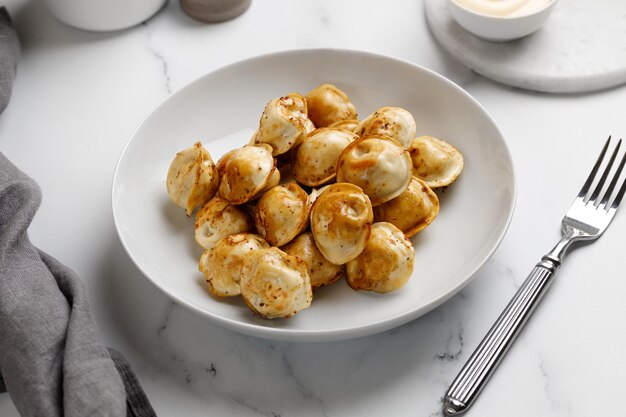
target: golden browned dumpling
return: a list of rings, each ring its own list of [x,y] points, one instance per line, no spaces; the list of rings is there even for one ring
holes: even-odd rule
[[[372,207],[369,198],[358,186],[347,183],[337,183],[331,185],[318,196],[311,210],[311,228],[317,247],[327,260],[336,265],[344,264],[358,256],[365,246],[370,233],[370,228],[373,221]]]
[[[308,223],[309,214],[308,195],[301,187],[294,182],[283,186],[281,185],[273,188],[266,192],[258,201],[255,210],[255,222],[258,233],[268,241],[273,246],[282,246],[290,241],[305,229]]]
[[[335,178],[337,162],[342,151],[353,141],[357,138],[356,134],[344,130],[325,128],[321,128],[316,130],[309,135],[297,149],[293,164],[293,173],[297,181],[307,186],[314,187],[324,184]]]
[[[308,106],[308,113],[309,117],[318,128],[328,126],[339,121],[357,118],[357,113],[355,108],[346,94],[335,86],[330,84],[324,84],[319,86],[307,94],[306,98]]]
[[[328,126],[329,128],[347,130],[351,132],[355,130],[359,123],[359,121],[355,119],[351,119],[353,120],[341,120],[334,123]]]
[[[415,121],[411,113],[404,109],[397,107],[384,107],[377,110],[358,124],[354,131],[360,136],[371,135],[383,135],[388,136],[398,141],[406,149],[408,149],[416,135],[416,126]]]
[[[242,204],[250,200],[259,192],[264,189],[273,176],[278,175],[276,183],[279,181],[279,173],[275,166],[275,161],[272,156],[272,148],[266,144],[260,144],[258,145],[249,145],[238,149],[230,155],[227,161],[220,181],[219,190],[220,196],[233,204]]]
[[[413,174],[424,181],[429,187],[434,188],[444,187],[453,183],[463,170],[464,164],[463,156],[456,148],[444,141],[430,136],[421,136],[414,139],[409,150],[411,156],[413,168]]]
[[[404,285],[412,275],[414,263],[414,249],[409,239],[396,227],[390,223],[380,222],[372,225],[371,235],[364,250],[357,258],[349,262],[346,266],[348,284],[355,290],[366,290],[381,293],[386,293],[398,289]]]
[[[304,97],[297,93],[291,93],[287,95],[270,101],[266,106],[260,120],[259,128],[253,139],[255,143],[267,143],[272,147],[274,156],[282,154],[286,152],[297,144],[298,140],[302,139],[303,132],[311,128],[307,116],[307,103]]]
[[[318,188],[313,188],[310,193],[309,196],[309,206],[312,207],[312,206],[317,199],[330,185],[325,185],[325,186]]]
[[[351,143],[342,153],[339,158],[337,168],[337,182],[348,182],[359,186],[369,197],[373,206],[382,204],[402,194],[408,186],[412,175],[412,163],[409,153],[403,149],[399,142],[387,137],[378,135],[373,135],[362,137]]]
[[[201,206],[213,197],[217,191],[219,184],[219,176],[215,165],[209,153],[202,145],[199,140],[191,147],[177,153],[168,170],[166,181],[166,185],[168,193],[173,202],[186,210],[187,215],[190,215],[196,208]]]
[[[251,201],[258,199],[268,191],[281,183],[281,175],[279,169],[275,168],[273,171],[264,187],[252,197]]]
[[[420,179],[413,177],[407,189],[399,196],[381,205],[374,208],[374,220],[377,222],[387,222],[391,223],[400,229],[407,237],[411,237],[425,228],[435,219],[439,211],[439,201],[437,195]]]
[[[275,156],[278,160],[282,157],[284,157],[286,161],[287,159],[290,160],[293,158],[293,153],[296,149],[303,141],[307,136],[310,133],[316,129],[316,128],[312,121],[307,118],[305,122],[305,127],[301,134],[298,137],[295,142],[290,148],[287,152]],[[252,138],[256,141],[256,136]]]
[[[305,128],[301,135],[292,149],[293,149],[302,143],[302,142],[308,135],[310,133],[316,130],[316,126],[314,124],[308,117],[305,123]]]
[[[204,274],[209,290],[213,295],[221,297],[241,295],[240,284],[241,270],[245,257],[249,255],[252,251],[270,247],[268,243],[259,236],[254,234],[243,233],[239,234],[230,235],[219,240],[212,249],[204,252],[201,257],[199,263],[199,270]]]
[[[216,167],[219,174],[221,176],[223,175],[228,161],[232,155],[234,153],[239,149],[237,148],[231,150],[226,153],[220,158],[216,164]]]
[[[289,255],[295,256],[304,261],[307,267],[313,289],[331,284],[335,282],[344,274],[345,268],[343,265],[335,265],[326,260],[315,244],[312,233],[308,232],[298,236],[281,249]]]
[[[245,257],[240,279],[241,293],[244,300],[251,310],[262,317],[270,319],[291,317],[298,312],[310,306],[312,301],[312,288],[306,264],[295,256],[291,256],[275,247],[253,251]]]
[[[207,250],[212,248],[220,239],[232,234],[249,232],[253,230],[254,224],[251,217],[242,209],[233,205],[226,200],[216,195],[203,206],[196,214],[195,229],[195,239],[198,244]]]
[[[258,128],[253,134],[251,138],[248,142],[248,145],[253,145],[259,143],[261,143],[258,139],[260,135],[260,132]]]

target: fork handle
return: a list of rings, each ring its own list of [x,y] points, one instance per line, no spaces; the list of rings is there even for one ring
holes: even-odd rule
[[[464,413],[473,403],[512,344],[518,334],[542,298],[551,283],[560,263],[549,256],[545,256],[534,268],[469,359],[451,385],[444,397],[443,411],[446,416],[454,416]]]

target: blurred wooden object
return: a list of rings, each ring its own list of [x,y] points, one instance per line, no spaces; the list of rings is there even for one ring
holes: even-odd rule
[[[181,6],[185,13],[196,20],[213,23],[226,21],[234,18],[245,12],[251,4],[251,0],[180,0]]]

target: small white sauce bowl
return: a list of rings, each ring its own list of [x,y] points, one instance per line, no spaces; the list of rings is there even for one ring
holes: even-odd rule
[[[167,0],[43,0],[51,13],[60,21],[70,26],[83,30],[100,32],[120,30],[136,25],[146,20],[155,14],[163,7]]]
[[[521,38],[531,34],[538,30],[546,21],[552,12],[558,0],[553,0],[544,8],[536,12],[530,14],[518,16],[493,16],[476,12],[468,9],[457,4],[455,0],[449,0],[449,6],[453,17],[457,23],[469,32],[480,38],[491,41],[502,42],[509,41]]]

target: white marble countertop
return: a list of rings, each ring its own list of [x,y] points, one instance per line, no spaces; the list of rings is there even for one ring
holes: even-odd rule
[[[97,323],[107,344],[127,354],[159,416],[435,416],[441,414],[441,397],[466,359],[540,256],[559,239],[559,222],[607,135],[626,136],[626,86],[587,95],[546,95],[508,88],[475,75],[441,50],[428,31],[420,0],[394,0],[386,3],[356,0],[333,1],[255,0],[248,12],[236,20],[216,25],[200,24],[186,17],[174,1],[147,23],[124,31],[102,34],[84,32],[66,27],[50,16],[39,1],[7,0],[24,47],[11,103],[0,119],[0,150],[41,185],[44,201],[30,229],[31,241],[77,271],[86,283]],[[508,234],[491,260],[457,296],[424,317],[386,333],[346,342],[322,344],[278,343],[240,335],[223,329],[174,304],[143,277],[122,249],[112,221],[110,187],[116,160],[133,129],[156,105],[195,78],[231,62],[271,51],[319,46],[361,49],[398,57],[428,67],[457,82],[484,105],[502,129],[512,152],[519,184],[517,206]],[[626,279],[625,239],[619,233],[626,229],[626,214],[619,212],[612,226],[598,243],[578,249],[566,261],[549,293],[468,416],[582,416],[614,414],[617,406],[610,399],[621,399],[625,369]],[[18,415],[7,394],[0,395],[0,415],[9,417]]]

